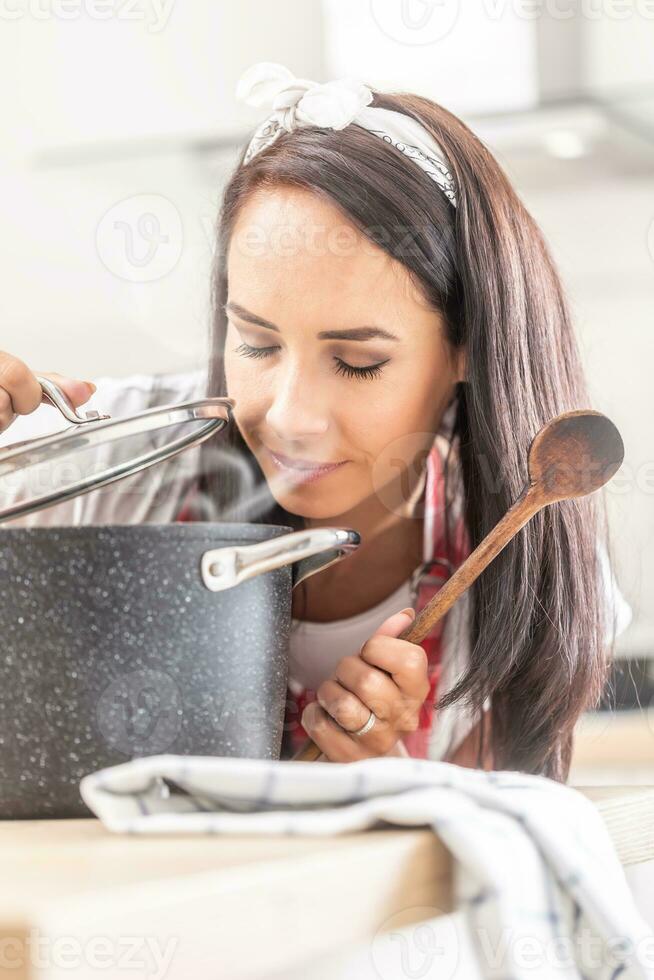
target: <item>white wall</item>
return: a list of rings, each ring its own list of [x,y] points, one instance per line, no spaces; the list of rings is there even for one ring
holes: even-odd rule
[[[29,14],[30,3],[18,0],[12,6],[24,12],[17,20],[2,19],[3,44],[15,53],[13,91],[24,119],[23,136],[29,150],[173,136],[234,135],[254,113],[237,105],[234,95],[236,79],[255,60],[286,60],[299,75],[321,69],[320,0],[277,0],[273,5],[255,0],[239,0],[238,4],[219,0],[193,0],[192,5],[169,0],[143,0],[134,4],[114,4],[115,15],[106,20],[89,15],[92,4],[68,2],[74,17],[52,16],[53,4],[46,1],[34,6],[52,14],[38,18]],[[1,130],[13,141],[14,134],[3,126]]]
[[[212,231],[223,177],[220,168],[182,153],[108,162],[4,174],[2,180],[2,221],[0,225],[0,258],[3,286],[0,295],[1,348],[11,351],[35,368],[90,378],[102,374],[192,369],[203,361],[208,322],[209,274],[213,244]]]
[[[415,91],[432,98],[458,113],[472,114],[533,107],[538,99],[536,22],[518,16],[509,3],[465,3],[454,0],[404,0],[400,3],[386,0],[324,0],[325,60],[329,74],[358,74],[373,85],[384,88]]]
[[[654,4],[647,0],[627,4],[614,4],[622,12],[620,16],[607,16],[584,20],[582,40],[583,81],[586,88],[601,94],[610,94],[645,86],[654,87]]]

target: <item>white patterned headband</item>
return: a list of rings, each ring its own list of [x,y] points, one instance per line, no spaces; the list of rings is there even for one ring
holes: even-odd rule
[[[435,181],[452,204],[456,207],[455,182],[442,149],[429,132],[413,118],[401,112],[370,106],[373,96],[372,90],[357,78],[347,77],[322,84],[297,77],[285,66],[270,62],[258,62],[244,72],[237,85],[236,94],[237,99],[255,107],[270,107],[272,112],[257,129],[248,146],[243,163],[247,164],[257,153],[274,142],[282,132],[310,126],[343,130],[350,122],[361,126],[401,151]]]

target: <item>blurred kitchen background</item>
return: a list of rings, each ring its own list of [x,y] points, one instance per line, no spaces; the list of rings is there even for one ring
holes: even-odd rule
[[[654,356],[654,6],[650,0],[476,0],[241,0],[135,0],[11,0],[0,9],[1,171],[2,180],[0,345],[39,370],[55,370],[82,378],[193,369],[204,362],[208,327],[208,278],[215,218],[225,176],[262,112],[237,104],[233,93],[238,76],[256,60],[280,61],[302,76],[322,80],[353,73],[378,88],[413,90],[433,98],[463,117],[499,158],[546,234],[568,288],[597,408],[613,417],[626,439],[626,464],[607,492],[615,553],[614,572],[633,610],[633,621],[618,643],[619,662],[603,710],[584,719],[574,773],[579,782],[654,781],[654,392],[650,377]]]

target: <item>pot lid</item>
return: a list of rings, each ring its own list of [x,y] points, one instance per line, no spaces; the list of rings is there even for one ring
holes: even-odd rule
[[[91,411],[81,416],[61,388],[45,377],[37,376],[48,402],[57,408],[71,425],[55,433],[0,448],[0,522],[20,517],[122,479],[170,458],[186,449],[200,444],[229,423],[234,400],[226,397],[214,397],[155,407],[131,416],[117,418]]]

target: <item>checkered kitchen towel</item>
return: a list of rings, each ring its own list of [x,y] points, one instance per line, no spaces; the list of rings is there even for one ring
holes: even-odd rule
[[[332,835],[384,825],[431,826],[453,855],[455,902],[462,910],[482,976],[496,980],[581,980],[641,980],[654,977],[654,935],[638,913],[606,827],[594,805],[577,791],[547,778],[510,771],[473,770],[438,761],[380,757],[348,763],[325,763],[163,755],[138,759],[90,774],[81,781],[82,798],[110,830],[118,833],[281,834]]]

